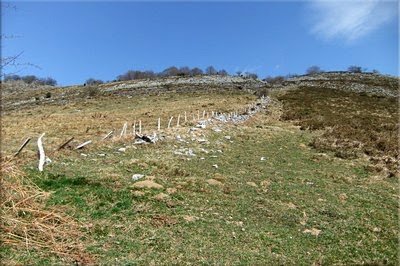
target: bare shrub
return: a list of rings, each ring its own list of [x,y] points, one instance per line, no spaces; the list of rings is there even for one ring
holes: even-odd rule
[[[308,69],[307,67],[306,74],[315,74],[322,73],[323,71],[319,66],[313,65],[314,66],[310,66]]]

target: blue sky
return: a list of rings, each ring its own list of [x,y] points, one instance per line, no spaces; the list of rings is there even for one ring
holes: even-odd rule
[[[237,70],[255,72],[261,77],[293,73],[302,74],[310,65],[317,65],[326,70],[344,70],[350,65],[358,65],[392,75],[398,75],[398,3],[394,1],[333,1],[312,0],[308,1],[224,2],[75,2],[14,2],[16,9],[2,9],[2,34],[19,36],[2,42],[2,57],[23,52],[19,62],[27,62],[40,66],[40,69],[24,66],[18,75],[32,74],[42,77],[52,76],[62,85],[80,84],[90,77],[106,80],[111,80],[130,69],[161,71],[171,65],[204,68],[211,64],[218,69],[224,68],[233,75]],[[16,71],[10,68],[4,72]]]

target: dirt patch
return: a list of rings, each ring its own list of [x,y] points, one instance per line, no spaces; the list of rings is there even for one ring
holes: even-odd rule
[[[137,188],[148,188],[153,189],[151,188],[158,189],[162,189],[163,187],[163,186],[151,180],[143,180],[145,181],[140,181],[133,184],[132,187]]]
[[[223,183],[217,180],[213,179],[209,179],[205,181],[210,185],[215,186],[223,186]]]

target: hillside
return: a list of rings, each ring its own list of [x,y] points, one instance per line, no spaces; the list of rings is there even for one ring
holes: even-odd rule
[[[62,87],[28,85],[22,82],[14,82],[2,84],[3,110],[19,108],[32,105],[45,104],[64,104],[68,102],[79,101],[83,98],[88,98],[96,96],[130,96],[138,94],[158,94],[173,91],[182,91],[215,90],[226,89],[243,90],[256,89],[265,86],[263,82],[242,77],[222,76],[199,76],[197,77],[172,77],[153,79],[115,82],[98,85],[88,86],[81,85]]]
[[[238,77],[208,76],[108,83],[98,86],[85,86],[21,88],[16,85],[3,90],[2,143],[3,191],[0,256],[4,264],[125,264],[220,264],[233,265],[294,264],[308,265],[355,264],[392,265],[398,262],[399,231],[398,156],[398,79],[381,75],[341,73],[323,73],[316,75],[300,76],[275,84]],[[37,141],[41,133],[46,133],[42,138],[46,159],[43,172],[38,170]],[[18,156],[13,156],[27,137],[32,139]],[[90,141],[83,149],[77,147]]]

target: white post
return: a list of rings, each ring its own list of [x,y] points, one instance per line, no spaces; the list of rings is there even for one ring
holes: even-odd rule
[[[135,136],[136,132],[136,121],[134,121],[133,128],[133,136]]]
[[[160,130],[160,118],[158,118],[158,128],[157,126],[159,132]]]
[[[38,139],[37,143],[39,152],[39,161],[38,168],[41,173],[42,173],[45,160],[45,155],[43,146],[42,142],[42,138],[45,134],[44,132]]]
[[[180,125],[180,114],[178,114],[177,123],[177,127],[181,126]]]
[[[202,118],[203,118],[204,120],[205,116],[206,111],[204,109],[203,112]]]
[[[173,117],[172,115],[171,118],[169,120],[168,124],[168,128],[170,128]]]
[[[184,115],[184,121],[186,124],[187,120],[187,114],[185,110]]]
[[[212,118],[214,115],[214,111],[212,111],[211,115],[212,113]]]
[[[120,138],[124,135],[126,134],[127,122],[125,122],[122,129],[120,134]]]
[[[199,121],[200,118],[200,113],[199,109],[197,115]]]
[[[195,115],[193,114],[192,113],[193,117],[193,121],[195,121]]]
[[[142,124],[140,119],[139,121],[139,134],[141,134],[142,130]]]
[[[107,135],[104,136],[102,140],[104,140],[110,137],[114,132],[114,130],[110,131]]]
[[[80,149],[89,144],[93,142],[90,140],[88,141],[87,141],[81,144],[76,147],[76,150]]]

